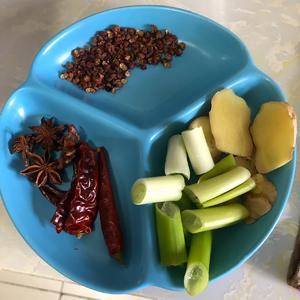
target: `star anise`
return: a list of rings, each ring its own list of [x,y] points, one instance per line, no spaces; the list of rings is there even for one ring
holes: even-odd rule
[[[56,167],[57,162],[55,161],[50,162],[50,156],[48,151],[46,149],[44,157],[42,157],[39,155],[32,153],[30,155],[30,160],[32,164],[20,172],[21,175],[28,176],[33,179],[38,187],[44,186],[47,182],[49,182],[53,184],[61,184],[62,180],[59,173],[57,172]]]
[[[39,126],[30,126],[30,129],[35,132],[34,139],[36,143],[41,145],[45,150],[50,150],[57,149],[59,141],[60,140],[63,133],[65,127],[64,125],[56,126],[55,127],[55,122],[54,118],[46,119],[44,116],[41,120],[41,125]]]
[[[16,153],[17,152],[21,153],[22,158],[26,167],[27,166],[29,165],[29,153],[31,153],[33,145],[32,140],[32,136],[30,135],[21,135],[16,138],[15,139],[12,146],[12,153]]]

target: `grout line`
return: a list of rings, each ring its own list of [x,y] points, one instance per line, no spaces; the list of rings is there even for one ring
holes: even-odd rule
[[[28,286],[26,285],[14,283],[4,281],[0,281],[0,283],[2,283],[8,285],[20,287],[36,290],[47,292],[58,294],[60,293],[56,291],[55,291],[42,288]]]
[[[64,284],[67,283],[71,284],[78,285],[78,284],[72,281],[67,281],[59,279],[55,279],[45,276],[41,276],[36,274],[32,274],[24,272],[15,271],[7,269],[1,269],[0,271],[6,271],[8,272],[20,274],[37,278],[41,278],[43,279],[61,282],[61,285],[60,292],[55,291],[44,288],[41,288],[30,286],[25,285],[17,283],[14,283],[6,281],[0,281],[0,283],[3,283],[15,286],[25,287],[28,288],[35,289],[43,291],[51,292],[59,294],[59,300],[61,300],[62,296],[65,295],[71,296],[75,296],[82,299],[93,300],[98,300],[97,298],[89,298],[82,296],[77,295],[75,294],[65,293],[63,292]],[[151,300],[159,300],[162,298],[150,297],[134,293],[131,293],[127,295],[131,295]],[[98,299],[101,300],[100,298]]]
[[[138,297],[147,299],[152,300],[159,300],[162,298],[152,297],[146,296],[135,293],[131,293],[127,295],[137,296]]]
[[[59,298],[58,300],[61,300],[62,299],[63,291],[64,283],[62,280],[61,285],[61,286]]]
[[[72,296],[77,297],[81,299],[90,300],[101,300],[101,295],[100,298],[92,298],[84,296],[82,296],[72,293],[70,293],[66,292],[68,293],[63,292],[61,295],[61,296],[65,295],[68,296]],[[162,298],[154,298],[146,296],[138,295],[139,294],[134,294],[130,293],[132,294],[125,294],[129,296],[134,296],[138,297],[142,299],[156,300],[160,300]],[[120,295],[122,295],[121,293]],[[116,296],[118,296],[117,294]]]
[[[61,296],[62,298],[63,295],[76,297],[80,299],[89,300],[101,300],[101,298],[92,298],[84,296],[77,295],[72,293],[73,294],[67,293],[62,293]]]
[[[135,293],[131,293],[127,294],[121,294],[119,295],[124,295],[140,297],[141,299],[156,300],[161,300],[161,298],[151,297],[142,295]],[[84,296],[80,296],[76,294],[72,293],[64,292],[61,293],[64,295],[69,295],[79,297],[86,299],[98,300],[99,299],[101,300],[101,298],[91,298]],[[71,284],[79,286],[83,287],[87,288],[86,287],[74,282],[72,282]],[[65,284],[64,280],[63,282],[63,286]],[[68,283],[70,284],[69,282],[66,283]],[[96,292],[98,292],[97,290]],[[101,293],[100,291],[99,293]],[[110,295],[109,293],[108,295]],[[112,293],[111,295],[113,295]],[[116,295],[118,295],[117,293]]]
[[[62,282],[66,280],[61,279],[57,279],[41,275],[34,274],[23,272],[16,271],[9,269],[0,269],[0,272],[3,271],[14,273],[30,276],[32,277],[45,279],[54,281],[58,281]],[[68,281],[68,282],[73,283],[72,281]]]

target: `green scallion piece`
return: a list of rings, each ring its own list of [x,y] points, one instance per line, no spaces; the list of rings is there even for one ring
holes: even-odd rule
[[[185,240],[181,218],[180,209],[175,203],[171,202],[163,202],[155,204],[156,226],[160,256],[160,261],[162,265],[169,266],[175,266],[180,265],[186,262],[187,258]]]
[[[188,294],[192,296],[195,296],[201,293],[207,287],[209,280],[209,269],[211,253],[212,243],[212,231],[205,231],[207,232],[202,232],[192,235],[190,251],[189,252],[187,266],[184,278],[184,286]]]
[[[200,177],[198,181],[198,183],[202,182],[210,178],[214,177],[230,170],[236,166],[236,162],[234,157],[231,153],[230,155],[228,155],[215,164],[215,166],[209,171],[201,176]]]
[[[251,190],[255,187],[255,181],[251,178],[249,178],[249,179],[240,185],[233,189],[225,193],[210,200],[206,202],[202,203],[202,207],[206,208],[207,207],[215,206],[221,204],[239,196],[246,193]]]
[[[248,210],[242,205],[238,203],[228,204],[228,205],[198,209],[190,210],[186,210],[182,212],[182,219],[183,225],[188,231],[192,233],[196,233],[225,227],[236,223],[242,220],[248,216]]]

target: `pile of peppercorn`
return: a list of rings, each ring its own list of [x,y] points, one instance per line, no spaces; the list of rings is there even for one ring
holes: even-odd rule
[[[147,69],[147,64],[154,65],[161,63],[165,68],[170,68],[173,56],[179,56],[183,53],[185,46],[184,42],[179,42],[177,37],[173,34],[165,30],[159,30],[155,25],[151,25],[149,31],[117,26],[117,24],[104,31],[97,32],[88,45],[83,48],[77,48],[72,51],[73,62],[68,62],[65,66],[65,70],[60,74],[60,78],[67,80],[79,86],[86,92],[93,93],[100,89],[104,89],[107,91],[114,93],[127,83],[127,79],[130,75],[130,70],[137,67],[143,70]]]
[[[12,145],[12,153],[20,152],[25,168],[19,174],[26,176],[38,187],[41,192],[50,202],[56,206],[56,210],[50,222],[55,225],[57,233],[64,231],[70,234],[79,237],[83,235],[91,233],[94,227],[94,222],[99,211],[101,226],[105,241],[111,256],[119,260],[122,259],[123,242],[117,210],[109,174],[108,161],[108,153],[104,147],[94,149],[88,144],[82,141],[74,125],[70,124],[57,125],[54,118],[42,118],[40,126],[29,126],[33,133],[25,135],[20,135],[15,138]],[[72,164],[73,166],[73,178],[69,190],[65,191],[61,190],[56,186],[63,183],[62,177],[62,173],[66,166]]]

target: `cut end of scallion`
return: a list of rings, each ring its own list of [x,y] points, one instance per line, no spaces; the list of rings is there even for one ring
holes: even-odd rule
[[[188,228],[188,231],[192,233],[197,231],[198,229],[202,227],[202,223],[199,218],[195,215],[194,215],[192,210],[185,210],[184,212],[183,210],[181,217],[182,215],[182,221],[184,225],[185,228]]]
[[[178,214],[178,208],[175,203],[169,202],[164,202],[162,203],[157,203],[157,208],[163,213],[169,217],[172,218],[176,217],[175,216],[177,212]]]
[[[171,201],[177,201],[181,199],[182,195],[182,190],[184,189],[185,183],[184,177],[181,175],[170,175],[166,176],[162,176],[145,178],[141,178],[136,181],[133,185],[131,191],[131,195],[133,203],[139,205],[153,203]]]
[[[146,187],[144,183],[137,181],[132,188],[132,198],[134,203],[137,204],[142,204],[144,198],[146,193]]]
[[[167,202],[165,203],[158,203],[155,205],[156,225],[156,229],[157,233],[160,256],[160,261],[162,265],[169,266],[177,266],[182,264],[186,262],[187,257],[186,252],[185,240],[182,223],[181,221],[180,210],[176,204],[172,202]]]
[[[196,264],[190,264],[187,269],[184,278],[184,286],[189,295],[194,296],[195,296],[201,293],[208,286],[209,278],[209,273],[207,269],[203,264],[199,263],[194,263]]]

